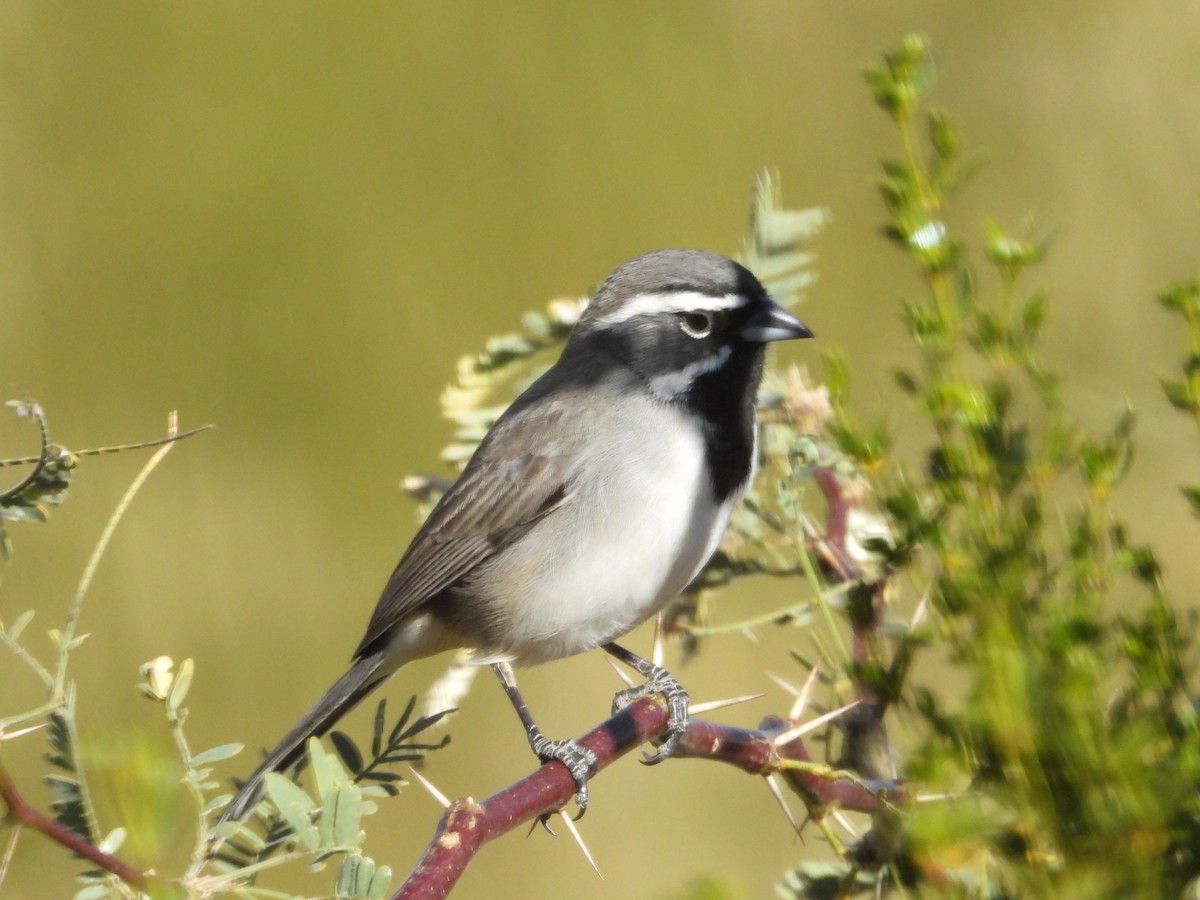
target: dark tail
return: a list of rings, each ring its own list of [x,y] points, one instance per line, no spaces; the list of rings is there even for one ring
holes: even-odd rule
[[[350,668],[278,743],[239,790],[221,814],[219,822],[231,820],[241,821],[251,813],[263,794],[263,781],[266,773],[286,769],[304,755],[306,742],[309,737],[323,735],[340,719],[395,669],[382,667],[383,655],[376,653],[356,660]]]

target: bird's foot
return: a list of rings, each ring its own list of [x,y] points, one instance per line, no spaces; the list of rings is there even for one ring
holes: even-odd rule
[[[649,765],[660,763],[672,754],[689,723],[689,694],[667,670],[646,660],[641,660],[645,665],[636,665],[637,670],[649,679],[643,684],[620,691],[614,697],[612,709],[614,714],[642,697],[654,694],[662,694],[666,701],[669,715],[667,728],[657,749],[653,754],[643,751],[643,763]]]
[[[563,764],[572,776],[576,786],[575,801],[579,810],[573,819],[577,821],[585,814],[588,802],[588,780],[595,771],[597,760],[595,753],[581,744],[571,739],[552,740],[547,738],[539,732],[532,731],[529,735],[530,744],[534,752],[542,762],[557,761]],[[546,817],[542,818],[542,825],[546,824]]]

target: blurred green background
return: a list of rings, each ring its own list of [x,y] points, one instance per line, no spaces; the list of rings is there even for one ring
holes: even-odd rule
[[[239,739],[252,748],[272,743],[340,672],[383,583],[417,523],[397,484],[403,473],[432,471],[448,433],[436,401],[458,358],[555,296],[583,294],[627,256],[674,244],[734,252],[744,232],[752,175],[763,164],[779,169],[790,206],[827,206],[834,218],[817,245],[819,278],[802,313],[820,341],[783,351],[787,359],[815,361],[822,347],[843,347],[856,372],[856,400],[864,414],[893,408],[890,371],[909,360],[895,301],[918,290],[904,259],[875,234],[882,217],[872,182],[895,137],[863,87],[860,69],[914,28],[930,35],[944,75],[938,97],[989,164],[954,207],[952,224],[971,237],[985,216],[1013,225],[1030,212],[1059,233],[1051,258],[1033,277],[1053,292],[1048,362],[1066,376],[1068,408],[1088,425],[1105,428],[1128,397],[1141,412],[1139,461],[1119,504],[1141,538],[1158,546],[1176,598],[1200,584],[1195,531],[1174,485],[1198,479],[1193,435],[1162,399],[1155,377],[1176,367],[1184,337],[1151,298],[1166,281],[1193,276],[1200,261],[1199,5],[1193,1],[1010,4],[943,2],[760,2],[626,3],[7,3],[0,7],[0,378],[7,396],[32,395],[48,409],[54,438],[72,449],[158,436],[173,408],[185,427],[213,421],[219,429],[177,448],[138,499],[100,571],[81,624],[92,636],[74,658],[84,730],[108,746],[105,765],[119,774],[138,749],[162,745],[161,713],[134,691],[139,663],[162,653],[197,660],[188,730],[196,749]],[[786,866],[818,845],[798,843],[759,782],[718,766],[683,762],[646,770],[629,758],[597,781],[583,831],[608,881],[598,881],[568,839],[512,835],[486,849],[460,884],[461,897],[668,897],[700,874],[720,875],[747,897],[765,897]],[[2,574],[0,616],[39,609],[29,643],[44,651],[104,520],[145,457],[133,454],[83,462],[69,500],[47,527],[13,527],[17,558]],[[515,717],[490,679],[481,679],[425,773],[449,796],[486,796],[532,765]],[[796,631],[720,639],[681,673],[698,700],[768,689],[768,698],[723,717],[743,725],[788,705],[763,668],[795,676],[784,651],[806,641]],[[525,673],[528,701],[549,734],[576,734],[604,718],[616,680],[596,654]],[[440,811],[417,789],[375,816],[367,852],[404,874],[423,850]],[[5,885],[8,897],[66,897],[75,865],[58,848],[27,834]],[[0,656],[0,709],[5,715],[37,702],[36,684],[7,656]],[[750,584],[729,597],[729,617],[763,611],[792,599],[789,586]],[[5,746],[22,788],[44,805],[37,738]],[[396,708],[441,670],[439,660],[407,670],[387,688]],[[0,418],[0,457],[35,452],[28,422]],[[284,882],[313,892],[333,885],[330,873]],[[897,406],[892,416],[902,435],[920,437]],[[246,774],[251,751],[221,774]],[[365,735],[363,713],[346,726]]]

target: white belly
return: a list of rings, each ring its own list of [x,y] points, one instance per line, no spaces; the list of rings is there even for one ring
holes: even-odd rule
[[[483,650],[489,657],[505,656],[522,665],[540,663],[593,649],[630,631],[675,598],[694,577],[715,550],[738,495],[717,507],[704,461],[704,445],[699,431],[672,410],[659,407],[641,434],[632,434],[599,452],[585,485],[577,486],[567,504],[539,524],[520,544],[541,538],[553,554],[502,554],[491,573],[497,584],[519,596],[516,615],[507,616],[494,636],[496,645]],[[520,566],[518,559],[539,559],[536,566]],[[676,418],[665,429],[663,416]]]

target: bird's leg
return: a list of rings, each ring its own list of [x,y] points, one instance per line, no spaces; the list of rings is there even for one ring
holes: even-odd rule
[[[651,661],[637,655],[615,643],[603,644],[603,649],[613,657],[634,669],[647,680],[644,684],[623,690],[616,694],[613,701],[613,713],[618,712],[638,699],[656,693],[661,693],[666,700],[669,716],[665,737],[654,754],[643,753],[643,763],[648,764],[657,764],[670,756],[688,725],[689,694],[667,670]]]
[[[547,738],[536,725],[516,685],[515,676],[509,663],[493,663],[492,668],[499,679],[526,731],[531,748],[542,762],[556,760],[565,766],[574,780],[576,788],[575,800],[578,806],[577,821],[585,813],[588,801],[588,780],[595,770],[597,760],[594,752],[571,739],[553,740]]]

